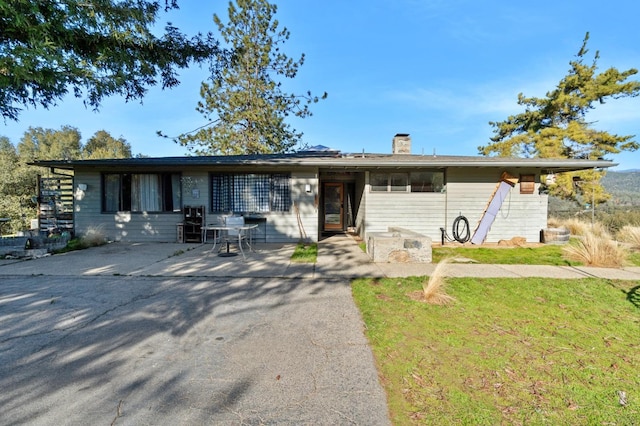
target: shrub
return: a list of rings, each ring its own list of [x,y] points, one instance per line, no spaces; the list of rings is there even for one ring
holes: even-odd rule
[[[563,251],[567,259],[581,262],[588,266],[605,267],[620,267],[624,265],[627,257],[627,253],[618,243],[607,237],[590,232],[586,232],[577,242],[566,246]]]
[[[611,212],[599,212],[597,215],[597,220],[601,223],[614,234],[615,234],[624,227],[628,225],[635,226],[640,226],[640,210],[636,209],[629,209],[627,210],[619,210]]]

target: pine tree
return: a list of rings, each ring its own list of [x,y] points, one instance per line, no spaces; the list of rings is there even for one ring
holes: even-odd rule
[[[634,151],[640,147],[632,135],[618,135],[594,129],[586,117],[587,112],[610,99],[639,96],[640,92],[640,82],[628,80],[638,72],[634,68],[621,72],[612,67],[601,73],[597,73],[597,63],[600,56],[596,51],[592,64],[585,64],[589,34],[587,33],[575,60],[571,61],[568,74],[562,78],[556,88],[548,93],[543,98],[525,97],[521,92],[518,96],[518,104],[525,107],[525,112],[511,116],[501,122],[489,122],[494,128],[494,135],[488,145],[479,147],[479,152],[484,155],[514,156],[549,158],[597,159],[624,151]],[[588,203],[593,199],[597,202],[604,202],[608,197],[599,183],[604,172],[589,170],[560,176],[550,188],[552,194],[565,198],[576,198],[580,193]],[[574,185],[575,180],[580,180],[584,184]]]
[[[192,61],[203,62],[218,54],[218,45],[210,35],[198,35],[188,38],[169,22],[160,36],[156,35],[155,24],[162,10],[178,9],[177,0],[153,1],[138,0],[134,1],[106,0],[79,1],[75,0],[35,1],[0,1],[0,113],[4,119],[17,120],[22,109],[31,106],[52,107],[69,92],[84,99],[86,104],[93,108],[98,108],[103,98],[115,94],[123,95],[127,100],[141,99],[149,87],[160,83],[164,89],[179,84],[177,70],[187,67]]]
[[[281,51],[281,46],[289,39],[290,33],[286,28],[279,29],[279,22],[274,18],[278,7],[265,0],[237,0],[237,5],[230,1],[228,9],[229,21],[226,25],[216,14],[213,18],[222,38],[231,52],[229,62],[218,61],[210,82],[204,82],[201,87],[202,99],[196,108],[210,123],[193,132],[179,136],[176,141],[199,155],[222,154],[227,155],[277,153],[290,152],[300,142],[302,135],[284,121],[290,114],[302,118],[310,116],[309,105],[320,100],[309,92],[302,96],[283,92],[281,78],[294,78],[304,62],[304,53],[296,62]]]

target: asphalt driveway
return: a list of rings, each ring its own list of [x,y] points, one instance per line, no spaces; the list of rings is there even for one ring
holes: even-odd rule
[[[120,275],[116,272],[102,275],[75,274],[73,265],[53,262],[56,257],[62,262],[63,255],[23,263],[46,261],[50,274],[7,273],[13,269],[0,268],[0,424],[129,424],[389,424],[385,395],[379,383],[372,355],[363,334],[361,318],[352,300],[347,278],[318,279],[308,278],[225,278],[217,277]],[[106,263],[103,268],[119,269]]]

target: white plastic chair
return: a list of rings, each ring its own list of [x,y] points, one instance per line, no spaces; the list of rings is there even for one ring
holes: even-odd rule
[[[241,253],[244,259],[245,255],[242,246],[244,241],[246,237],[246,233],[239,227],[243,227],[245,224],[244,217],[240,216],[229,216],[225,218],[225,226],[230,228],[226,232],[226,244],[237,243]]]
[[[209,242],[208,233],[212,233],[213,241],[213,246],[212,250],[214,250],[217,243],[222,243],[222,232],[214,228],[219,225],[220,227],[225,226],[225,216],[214,216],[214,221],[202,227],[202,239],[203,243]]]

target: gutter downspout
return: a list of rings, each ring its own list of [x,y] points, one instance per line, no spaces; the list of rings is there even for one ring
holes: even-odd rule
[[[447,185],[448,183],[447,178],[448,172],[448,168],[445,168],[444,176],[445,180],[445,211],[445,215],[444,230],[448,229],[448,222],[447,224],[448,218],[448,190]]]

